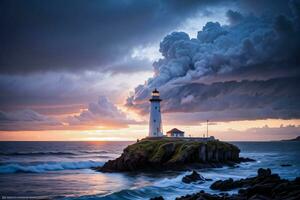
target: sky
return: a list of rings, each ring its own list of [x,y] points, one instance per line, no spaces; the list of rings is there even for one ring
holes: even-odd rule
[[[175,127],[185,131],[186,135],[198,137],[206,133],[206,120],[209,120],[209,134],[221,140],[242,141],[278,140],[297,137],[300,133],[300,0],[263,0],[256,2],[248,0],[117,0],[43,0],[1,0],[0,5],[0,141],[39,141],[134,140],[148,136],[149,98],[152,90],[157,87],[163,100],[161,106],[164,132]]]

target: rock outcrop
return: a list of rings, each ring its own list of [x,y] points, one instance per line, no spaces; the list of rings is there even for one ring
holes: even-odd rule
[[[179,170],[196,168],[219,167],[225,165],[233,165],[241,161],[239,155],[240,150],[235,146],[229,143],[218,141],[217,140],[205,142],[196,139],[164,138],[146,138],[125,148],[121,156],[114,160],[110,160],[101,167],[95,169],[104,172],[126,171],[149,170],[161,170],[168,169]]]
[[[187,175],[182,178],[182,182],[186,183],[199,182],[204,182],[206,179],[195,171],[194,169],[191,174]]]
[[[211,189],[215,190],[226,191],[234,189],[240,188],[237,194],[230,195],[226,193],[214,194],[209,194],[202,191],[197,193],[176,198],[176,200],[194,200],[198,199],[205,200],[296,200],[300,199],[300,177],[297,178],[291,181],[280,178],[278,174],[272,174],[271,169],[259,169],[256,177],[248,178],[235,181],[231,179],[229,179],[222,181],[217,181],[212,184]]]
[[[215,190],[226,191],[238,188],[253,186],[259,183],[264,182],[270,182],[270,183],[274,182],[278,183],[284,181],[283,179],[282,181],[278,175],[279,174],[272,174],[270,169],[264,169],[260,168],[257,172],[257,176],[255,177],[250,178],[242,179],[235,181],[231,178],[230,178],[226,180],[220,180],[213,183],[210,187],[211,189]]]
[[[286,140],[281,140],[284,141],[300,141],[300,136],[296,136],[298,137],[292,139]]]

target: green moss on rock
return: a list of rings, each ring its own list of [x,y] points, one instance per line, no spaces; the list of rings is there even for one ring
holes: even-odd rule
[[[125,148],[121,156],[115,160],[111,160],[104,164],[105,165],[96,169],[102,171],[126,171],[147,170],[176,169],[185,169],[191,166],[197,165],[197,167],[213,167],[239,161],[239,154],[240,150],[234,145],[225,142],[217,141],[219,140],[205,142],[191,138],[146,138]]]

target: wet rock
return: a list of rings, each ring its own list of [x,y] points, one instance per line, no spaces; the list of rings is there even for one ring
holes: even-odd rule
[[[269,168],[267,169],[259,168],[257,172],[257,177],[242,179],[235,181],[231,178],[230,178],[226,180],[220,180],[213,183],[210,187],[211,189],[215,190],[226,191],[238,188],[251,186],[254,185],[255,185],[263,181],[266,182],[276,182],[280,180],[280,177],[276,174],[272,174],[271,170]]]
[[[271,199],[263,195],[256,195],[252,196],[249,200],[271,200]]]
[[[271,171],[268,167],[267,169],[259,168],[257,172],[258,174],[258,176],[265,176],[263,177],[267,176],[270,176],[271,175]]]
[[[165,199],[161,196],[156,197],[150,198],[150,200],[163,200]]]
[[[221,180],[215,182],[209,187],[214,190],[227,191],[232,189],[236,187],[235,183],[232,178],[230,178],[228,179],[223,181]]]
[[[272,174],[271,169],[259,169],[256,177],[247,178],[234,181],[233,179],[222,180],[214,182],[211,186],[212,189],[223,190],[228,190],[240,188],[238,194],[234,194],[230,195],[227,193],[220,193],[217,195],[208,194],[203,191],[194,194],[178,197],[177,200],[296,200],[300,199],[300,176],[291,181],[280,178],[278,174]]]
[[[206,193],[203,190],[199,192],[191,195],[188,195],[176,198],[175,200],[223,200],[223,197],[222,197],[218,195]]]
[[[202,162],[206,162],[207,158],[206,157],[206,145],[204,144],[200,146],[199,149],[199,160]]]
[[[206,180],[206,179],[195,171],[193,169],[193,172],[189,175],[187,175],[182,178],[182,182],[186,183],[190,183],[195,182],[202,181],[202,182]]]
[[[245,157],[247,158],[244,157],[240,157],[239,160],[239,162],[255,162],[256,160],[249,158]]]

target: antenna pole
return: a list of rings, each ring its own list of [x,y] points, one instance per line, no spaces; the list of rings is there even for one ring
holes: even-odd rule
[[[207,120],[207,139],[208,137],[208,124],[209,120]]]

